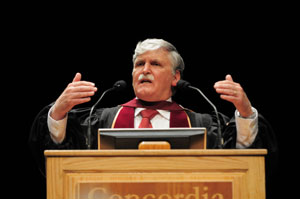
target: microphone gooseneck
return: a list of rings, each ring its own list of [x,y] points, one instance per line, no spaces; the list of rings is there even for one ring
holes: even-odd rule
[[[92,106],[90,111],[88,121],[87,136],[86,140],[87,148],[90,149],[91,149],[92,142],[91,135],[91,116],[93,112],[93,111],[98,104],[102,99],[106,93],[114,90],[115,91],[120,91],[126,88],[126,82],[123,80],[119,80],[114,84],[112,88],[110,88],[103,92],[103,93],[96,103]]]
[[[217,109],[215,105],[207,98],[201,90],[195,87],[191,86],[192,85],[188,82],[184,80],[179,80],[177,84],[177,88],[180,90],[191,89],[198,91],[202,96],[213,108],[216,114],[217,123],[218,127],[217,145],[217,148],[222,149],[223,147],[223,140],[222,136],[221,129],[220,121]]]

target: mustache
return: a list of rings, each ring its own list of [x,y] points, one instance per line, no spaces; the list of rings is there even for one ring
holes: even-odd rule
[[[143,79],[149,80],[153,81],[154,80],[154,76],[151,74],[143,75],[145,74],[140,74],[138,78],[138,82],[139,81]]]

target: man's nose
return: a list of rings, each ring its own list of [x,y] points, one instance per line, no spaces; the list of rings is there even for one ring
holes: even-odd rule
[[[148,63],[147,62],[144,66],[143,71],[144,74],[149,74],[151,71],[151,65]]]

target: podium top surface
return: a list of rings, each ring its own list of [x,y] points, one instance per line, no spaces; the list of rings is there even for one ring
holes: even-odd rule
[[[46,150],[43,154],[47,157],[86,157],[117,156],[262,156],[267,154],[267,149],[221,149],[223,150],[218,149],[196,150],[186,150]]]

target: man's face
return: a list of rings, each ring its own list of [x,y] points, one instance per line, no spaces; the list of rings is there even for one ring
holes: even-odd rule
[[[135,61],[133,70],[132,74],[133,78],[133,86],[135,94],[138,98],[142,100],[151,102],[152,101],[161,101],[166,100],[172,96],[172,92],[171,87],[176,85],[180,78],[180,72],[177,70],[175,74],[171,73],[173,72],[172,64],[170,59],[169,52],[161,48],[159,49],[145,52],[144,54],[138,56]],[[151,75],[153,78],[152,80]]]

